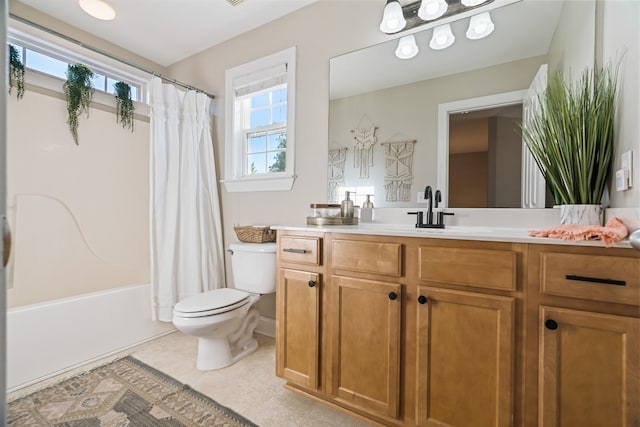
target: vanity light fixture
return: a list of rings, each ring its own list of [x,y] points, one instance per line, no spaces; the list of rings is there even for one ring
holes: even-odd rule
[[[412,34],[400,38],[398,45],[395,52],[396,56],[401,59],[408,59],[412,58],[417,55],[419,50],[415,40],[415,36]]]
[[[466,32],[467,39],[475,40],[483,38],[487,36],[493,32],[494,28],[494,24],[491,19],[489,12],[486,12],[473,16],[470,19],[469,26]]]
[[[380,26],[380,30],[385,33],[389,34],[397,32],[403,29],[406,25],[406,21],[404,17],[402,8],[398,0],[388,0],[384,9],[383,16]]]
[[[434,20],[440,17],[445,14],[448,8],[448,3],[444,0],[422,0],[420,7],[418,10],[418,15],[422,20],[429,21]]]
[[[455,37],[452,31],[450,24],[445,24],[434,28],[432,37],[429,45],[432,49],[437,50],[445,49],[453,44],[455,40]]]
[[[114,8],[109,4],[102,0],[79,0],[78,2],[80,7],[88,14],[98,19],[103,20],[113,20],[116,15]]]
[[[487,1],[488,0],[461,0],[461,2],[464,6],[471,7],[479,5]]]

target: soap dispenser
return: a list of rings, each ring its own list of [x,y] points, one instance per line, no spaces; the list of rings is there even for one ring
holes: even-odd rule
[[[366,196],[366,201],[362,204],[362,208],[360,210],[360,222],[366,223],[374,221],[373,220],[373,210],[374,206],[370,199],[372,195],[368,194]]]
[[[352,200],[350,200],[350,194],[354,192],[346,191],[345,196],[345,200],[342,201],[341,206],[341,216],[344,217],[353,217],[354,215],[354,205]]]

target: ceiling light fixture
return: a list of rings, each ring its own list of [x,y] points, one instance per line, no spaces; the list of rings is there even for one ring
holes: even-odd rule
[[[412,58],[417,55],[419,50],[415,40],[415,36],[413,34],[402,37],[399,41],[398,46],[395,52],[396,56],[401,59],[408,59]]]
[[[429,45],[432,49],[437,50],[445,49],[453,44],[455,40],[455,37],[452,31],[450,24],[445,24],[434,28],[432,37]]]
[[[491,19],[489,12],[485,12],[471,17],[468,29],[466,35],[468,39],[475,40],[483,38],[487,36],[492,33],[495,27]]]
[[[422,20],[429,21],[434,20],[440,17],[445,14],[448,8],[448,3],[444,0],[422,0],[420,7],[418,10],[418,15]]]
[[[388,34],[397,32],[403,29],[406,25],[406,21],[404,17],[402,8],[398,0],[387,0],[383,13],[383,17],[380,26],[381,31]]]
[[[464,6],[471,7],[479,5],[487,1],[488,0],[461,0],[461,2]]]
[[[102,0],[79,0],[78,2],[81,8],[88,14],[98,19],[103,20],[113,20],[116,15],[115,11],[111,5],[106,2]]]

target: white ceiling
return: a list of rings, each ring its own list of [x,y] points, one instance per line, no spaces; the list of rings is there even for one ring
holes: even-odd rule
[[[469,40],[464,36],[470,19],[463,18],[451,23],[452,30],[456,38],[454,44],[446,49],[437,51],[428,47],[432,32],[431,28],[414,33],[420,52],[414,58],[407,60],[397,59],[394,53],[397,46],[397,39],[331,59],[330,64],[331,81],[330,98],[335,99],[429,79],[540,55],[547,54],[554,33],[558,24],[564,1],[554,0],[523,0],[490,11],[495,27],[494,33],[480,40]]]
[[[116,10],[116,18],[112,21],[101,21],[88,15],[81,10],[76,0],[19,0],[19,1],[59,20],[125,48],[134,53],[164,66],[168,66],[217,44],[272,21],[310,4],[318,0],[244,0],[235,7],[225,0],[107,0]]]

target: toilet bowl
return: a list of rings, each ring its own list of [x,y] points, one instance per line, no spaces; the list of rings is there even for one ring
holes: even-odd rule
[[[233,243],[230,247],[234,288],[221,288],[187,297],[176,304],[173,313],[173,324],[184,333],[198,337],[198,353],[196,367],[201,370],[219,369],[232,364],[256,350],[258,345],[253,333],[259,321],[259,314],[255,305],[261,295],[275,292],[275,243],[258,244],[242,243]]]

